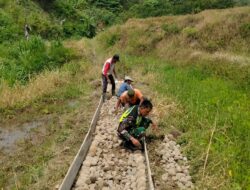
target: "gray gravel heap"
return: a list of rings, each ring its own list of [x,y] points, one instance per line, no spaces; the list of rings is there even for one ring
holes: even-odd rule
[[[100,117],[96,129],[95,136],[90,148],[87,156],[85,160],[82,165],[78,178],[73,189],[78,190],[120,190],[146,190],[147,188],[146,168],[144,155],[140,151],[132,152],[124,149],[120,146],[121,140],[117,136],[116,131],[119,120],[120,115],[116,116],[113,112],[117,99],[118,98],[114,97],[105,102],[102,107]]]
[[[161,177],[161,184],[166,184],[166,186],[171,187],[173,187],[169,189],[193,189],[194,187],[188,170],[189,168],[188,162],[186,157],[181,154],[180,149],[180,145],[176,144],[172,135],[170,134],[166,136],[165,137],[163,141],[160,145],[158,149],[156,150],[158,154],[161,158],[160,164],[162,168],[163,168],[165,172]]]

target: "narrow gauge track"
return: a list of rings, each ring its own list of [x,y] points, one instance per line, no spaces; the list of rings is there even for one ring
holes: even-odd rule
[[[153,190],[154,188],[152,181],[146,145],[144,145],[145,150],[144,152],[138,151],[133,152],[122,148],[120,145],[121,141],[117,136],[116,131],[118,124],[119,118],[121,114],[114,115],[113,110],[117,100],[114,96],[103,104],[101,98],[97,109],[93,118],[88,132],[82,145],[70,167],[60,187],[60,190],[67,190],[71,189],[76,190],[94,190],[98,189],[103,190],[125,190],[131,190],[135,189],[140,190]]]

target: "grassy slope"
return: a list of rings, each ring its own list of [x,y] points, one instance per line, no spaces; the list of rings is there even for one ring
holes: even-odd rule
[[[178,140],[191,162],[191,171],[198,189],[208,188],[213,189],[249,189],[249,135],[250,127],[249,122],[250,112],[249,107],[250,45],[250,31],[249,27],[250,21],[250,7],[243,7],[234,9],[205,11],[195,15],[152,18],[143,20],[131,19],[124,25],[114,27],[98,36],[97,40],[106,53],[121,52],[122,62],[120,68],[120,73],[125,74],[129,73],[137,81],[148,85],[153,91],[146,92],[147,96],[153,97],[160,117],[159,123],[162,129],[167,131],[174,127],[182,131],[183,135]],[[214,126],[215,130],[204,175],[203,170],[209,140]]]
[[[66,41],[65,46],[72,49],[75,53],[75,59],[56,71],[50,72],[45,72],[39,75],[26,86],[21,86],[17,85],[13,88],[4,87],[1,91],[0,116],[0,127],[14,130],[20,128],[23,124],[36,123],[41,123],[41,126],[35,129],[30,132],[29,138],[19,141],[17,148],[11,154],[0,151],[1,158],[0,167],[0,187],[6,189],[53,189],[60,183],[79,148],[85,135],[99,99],[99,95],[93,91],[101,84],[94,73],[96,67],[92,65],[95,59],[91,59],[91,63],[87,58],[92,58],[93,53],[91,48],[87,49],[83,46],[90,47],[87,41]]]
[[[60,21],[56,19],[41,9],[41,7],[36,3],[32,1],[22,1],[18,2],[14,1],[6,1],[0,0],[0,3],[2,8],[0,12],[1,16],[1,30],[1,35],[0,42],[4,42],[8,43],[10,42],[14,42],[20,39],[24,38],[24,27],[27,22],[31,27],[31,35],[40,35],[45,38],[49,38],[51,36],[55,36],[61,30]]]
[[[1,152],[1,158],[0,187],[24,189],[51,189],[61,181],[81,142],[91,117],[91,112],[86,113],[85,105],[94,112],[96,99],[92,93],[99,83],[99,72],[101,64],[108,54],[120,51],[122,58],[122,66],[118,66],[120,76],[128,73],[137,80],[136,86],[143,89],[145,94],[154,98],[154,103],[157,108],[154,113],[159,119],[160,128],[165,132],[175,127],[184,132],[179,141],[191,161],[192,171],[198,189],[203,186],[218,189],[236,189],[242,187],[247,188],[247,178],[248,148],[249,124],[245,118],[249,118],[249,86],[249,69],[247,65],[249,61],[249,39],[245,34],[244,24],[249,23],[248,8],[237,8],[235,9],[203,12],[197,15],[155,18],[143,20],[130,20],[125,25],[114,27],[97,37],[97,43],[79,42],[67,41],[65,45],[76,51],[79,59],[74,60],[55,72],[48,72],[42,73],[25,86],[18,86],[14,88],[2,87],[1,91],[0,110],[1,117],[0,123],[1,127],[35,121],[39,118],[45,118],[44,131],[34,131],[34,136],[38,139],[32,143],[28,141],[20,142],[18,151],[11,157]],[[210,152],[204,183],[200,180],[207,146],[215,119],[217,127]],[[224,26],[224,31],[220,28],[216,33],[213,29],[218,26]],[[90,50],[99,45],[98,53]],[[218,43],[217,38],[224,39],[224,43]],[[13,162],[18,155],[20,162]],[[205,30],[207,25],[211,26],[211,30]],[[233,32],[227,32],[229,27]],[[227,35],[232,35],[229,39]]]

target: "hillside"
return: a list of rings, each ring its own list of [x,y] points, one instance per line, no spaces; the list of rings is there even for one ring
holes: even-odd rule
[[[1,147],[0,189],[53,189],[60,184],[86,133],[101,91],[100,71],[104,60],[115,53],[120,53],[121,61],[117,66],[119,79],[123,79],[124,75],[130,75],[135,81],[134,85],[153,101],[154,105],[153,117],[159,125],[160,129],[159,135],[149,131],[149,141],[150,157],[155,180],[159,183],[159,187],[166,187],[161,177],[161,167],[157,161],[156,147],[161,141],[161,135],[172,134],[189,161],[192,181],[196,189],[249,189],[249,160],[250,156],[249,147],[250,112],[249,108],[250,64],[250,6],[226,9],[208,10],[195,14],[138,19],[129,19],[126,23],[113,26],[101,32],[93,39],[79,39],[83,34],[78,32],[87,30],[74,30],[79,23],[70,24],[71,20],[67,20],[71,33],[67,33],[60,23],[64,18],[44,1],[30,1],[24,6],[25,1],[0,1],[4,9],[1,9],[0,27],[7,30],[1,30],[0,59],[0,119],[1,135],[10,132],[24,131],[26,135],[21,134],[13,146]],[[32,29],[30,40],[25,40],[23,36],[23,27],[27,17]],[[82,16],[82,8],[86,6],[85,1],[73,1],[80,2],[75,10]],[[64,5],[72,1],[50,1],[60,2]],[[58,10],[69,10],[62,5]],[[98,8],[99,4],[95,4],[93,8]],[[127,8],[133,5],[123,4]]]
[[[249,180],[247,176],[249,176],[249,143],[248,139],[249,135],[249,106],[250,62],[250,24],[250,7],[223,10],[211,10],[192,15],[166,17],[142,19],[131,19],[121,26],[116,26],[97,36],[97,40],[102,48],[106,50],[105,53],[118,52],[122,55],[123,59],[120,72],[125,74],[129,72],[139,82],[147,85],[151,89],[149,93],[155,102],[160,121],[159,122],[162,130],[172,131],[174,129],[183,132],[178,141],[183,147],[191,163],[193,176],[198,189],[248,189]],[[207,154],[209,141],[211,145]],[[215,134],[211,137],[213,130]]]

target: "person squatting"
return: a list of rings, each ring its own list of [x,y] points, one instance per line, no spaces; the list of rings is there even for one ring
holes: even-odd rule
[[[151,123],[153,129],[157,129],[157,127],[155,123],[153,123],[151,119],[147,117],[150,112],[152,111],[153,107],[153,106],[150,100],[146,99],[144,99],[142,103],[139,105],[135,105],[131,107],[123,113],[120,119],[118,129],[117,128],[118,135],[123,141],[123,146],[132,150],[143,149],[143,138],[145,135],[146,130],[149,126]]]

